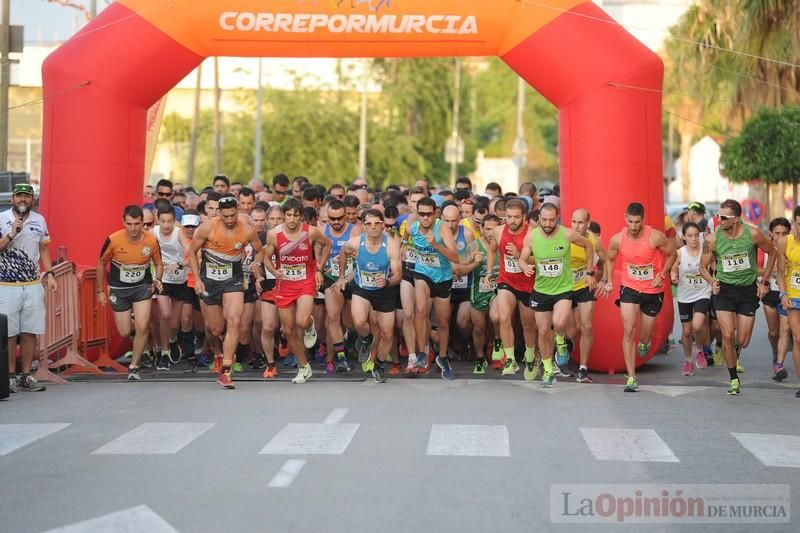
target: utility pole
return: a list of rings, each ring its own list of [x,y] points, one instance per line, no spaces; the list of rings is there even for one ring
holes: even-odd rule
[[[0,63],[0,113],[0,170],[8,170],[8,163],[9,103],[10,65],[10,0],[0,0],[2,3],[2,19],[0,22]]]
[[[90,10],[91,18],[93,19],[96,17],[97,13],[97,0],[90,0]]]
[[[200,110],[201,94],[202,63],[196,68],[196,84],[194,98],[194,106],[190,138],[189,157],[187,175],[187,186],[193,187],[194,183],[194,174],[198,132],[198,126]]]
[[[525,88],[526,82],[522,77],[518,77],[518,84],[517,107],[517,127],[516,138],[513,147],[513,160],[519,171],[518,179],[520,183],[523,181],[527,167],[527,154],[528,152],[524,126],[525,96]]]
[[[214,114],[213,129],[214,145],[213,149],[214,157],[214,175],[221,174],[221,136],[220,103],[221,93],[219,85],[219,72],[218,57],[214,56]]]
[[[457,176],[457,167],[459,160],[458,154],[461,145],[459,137],[459,122],[461,87],[461,65],[462,61],[460,57],[455,58],[454,89],[453,116],[453,126],[452,135],[453,141],[456,147],[456,156],[451,158],[450,181],[450,187],[454,189]]]
[[[258,79],[257,98],[255,136],[254,137],[254,168],[253,179],[261,180],[262,152],[262,138],[263,116],[262,110],[263,100],[262,69],[263,71],[263,58],[258,58]]]
[[[363,83],[361,98],[361,112],[360,125],[359,148],[359,167],[358,176],[367,180],[367,145],[368,111],[368,95],[367,91],[369,80],[370,67],[371,63],[366,59],[365,68],[362,81]]]

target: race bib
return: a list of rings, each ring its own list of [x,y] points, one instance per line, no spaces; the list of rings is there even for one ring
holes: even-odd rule
[[[705,288],[706,282],[700,274],[686,274],[684,277],[686,283],[689,288],[693,290],[701,290]]]
[[[184,282],[187,278],[187,274],[186,270],[182,267],[176,267],[178,268],[167,270],[165,267],[162,280],[166,283],[179,284]]]
[[[538,268],[538,275],[543,277],[554,278],[561,276],[563,269],[563,260],[559,258],[555,258],[553,259],[545,259],[537,262]]]
[[[587,272],[587,271],[586,267],[581,267],[583,268],[573,270],[572,272],[574,284],[582,280],[585,276]]]
[[[748,252],[742,252],[733,254],[725,255],[721,257],[723,272],[728,273],[732,273],[747,270],[751,268],[749,256]]]
[[[231,279],[233,274],[233,264],[215,264],[207,263],[206,268],[206,277],[211,280],[218,281],[226,281]]]
[[[479,285],[479,293],[488,293],[493,292],[497,289],[497,284],[495,280],[490,281],[485,278],[481,278]]]
[[[417,263],[424,266],[432,268],[440,268],[441,266],[438,254],[436,253],[429,254],[419,253],[417,259]]]
[[[300,281],[306,279],[306,265],[302,263],[301,264],[287,265],[281,265],[281,271],[285,280],[292,281]]]
[[[628,274],[631,279],[639,281],[649,281],[654,279],[654,264],[642,265],[638,265],[628,264],[627,267]]]
[[[800,271],[793,271],[790,275],[789,283],[791,288],[796,290],[800,290]]]
[[[406,257],[405,260],[407,263],[414,264],[417,262],[417,254],[415,249],[406,247],[406,251],[405,253]]]
[[[468,289],[468,278],[467,274],[462,276],[454,276],[452,284],[452,289]]]
[[[140,282],[144,279],[147,269],[149,265],[123,265],[119,267],[120,275],[120,281],[124,283],[133,284]]]
[[[360,271],[360,287],[368,289],[375,289],[384,287],[386,284],[386,277],[384,272],[370,272]]]
[[[330,260],[330,273],[334,278],[338,278],[340,275],[340,270],[339,257],[337,256]],[[352,258],[348,258],[346,265],[345,278],[351,276],[353,271],[353,265]]]
[[[515,274],[522,273],[522,269],[519,267],[517,259],[507,255],[504,255],[503,260],[504,262],[505,272]]]

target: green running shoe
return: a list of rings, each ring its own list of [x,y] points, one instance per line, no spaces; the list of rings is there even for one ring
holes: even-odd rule
[[[542,383],[543,387],[548,388],[552,388],[555,381],[554,372],[550,371],[551,372],[545,371],[542,378]]]
[[[236,373],[241,373],[242,371],[242,367],[241,363],[237,362],[235,363],[234,363],[232,367],[232,371]]]
[[[475,365],[473,372],[473,374],[478,375],[482,375],[486,373],[486,370],[488,365],[487,361],[484,359],[482,360],[478,360]]]
[[[730,382],[730,388],[727,392],[728,395],[739,395],[740,393],[740,380],[738,379],[732,379]]]
[[[624,392],[638,392],[639,390],[639,386],[637,378],[633,377],[628,377],[626,385],[624,389]]]
[[[530,363],[525,363],[524,374],[524,379],[527,381],[532,382],[536,380],[536,365],[532,362],[528,362]]]
[[[492,360],[497,361],[502,360],[504,354],[503,349],[500,342],[496,340],[494,343],[492,354]]]
[[[503,376],[516,374],[519,370],[519,366],[514,358],[510,358],[506,360],[502,373]]]
[[[367,360],[362,363],[362,369],[365,374],[371,374],[374,366],[374,362],[371,360]]]

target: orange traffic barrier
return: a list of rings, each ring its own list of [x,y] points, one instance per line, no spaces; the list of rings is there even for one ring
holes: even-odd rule
[[[78,283],[74,262],[61,262],[52,269],[58,289],[52,293],[48,291],[45,296],[46,324],[45,333],[40,339],[40,363],[35,376],[37,380],[59,383],[67,383],[64,379],[49,370],[69,366],[65,374],[72,372],[80,372],[103,373],[98,367],[82,357],[78,350],[78,340],[80,325]],[[47,365],[50,357],[63,351],[63,355],[59,360]]]
[[[81,323],[79,346],[80,352],[86,355],[89,350],[98,350],[98,357],[94,362],[95,367],[110,369],[120,373],[127,373],[127,368],[113,360],[110,355],[109,338],[110,333],[109,326],[109,315],[108,308],[100,305],[97,301],[95,288],[96,276],[96,268],[87,268],[80,271],[80,301]]]

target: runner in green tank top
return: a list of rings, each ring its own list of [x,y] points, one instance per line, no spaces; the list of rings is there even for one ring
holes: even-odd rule
[[[776,261],[776,251],[771,241],[757,228],[744,224],[741,220],[742,208],[738,201],[728,199],[721,204],[719,215],[720,223],[717,232],[704,240],[700,273],[712,287],[712,301],[722,333],[723,343],[723,352],[730,376],[729,396],[741,393],[738,373],[743,371],[739,358],[742,349],[749,345],[754,325],[756,311],[759,305],[759,300],[769,289],[769,279]],[[769,257],[763,277],[767,286],[755,283],[758,276],[755,247],[762,249]],[[712,264],[716,265],[715,278],[710,271]]]
[[[552,357],[554,349],[554,333],[565,337],[572,319],[572,289],[573,281],[570,262],[571,243],[584,248],[587,256],[591,256],[593,249],[591,242],[580,234],[558,224],[558,207],[551,203],[546,203],[541,207],[539,227],[529,231],[519,262],[526,274],[535,277],[534,290],[531,299],[531,306],[535,312],[539,346],[545,371],[542,380],[544,387],[551,387],[554,380]],[[565,343],[558,346],[557,363],[560,368],[568,363],[569,355]]]
[[[497,253],[497,244],[494,240],[494,229],[500,225],[499,218],[494,215],[486,215],[480,226],[481,236],[477,241],[478,251],[482,259],[478,267],[474,270],[470,289],[471,317],[473,345],[477,358],[473,374],[485,374],[488,365],[485,354],[486,329],[490,306],[496,295],[496,281],[499,270],[499,257]],[[499,336],[499,324],[494,324],[495,335]]]

